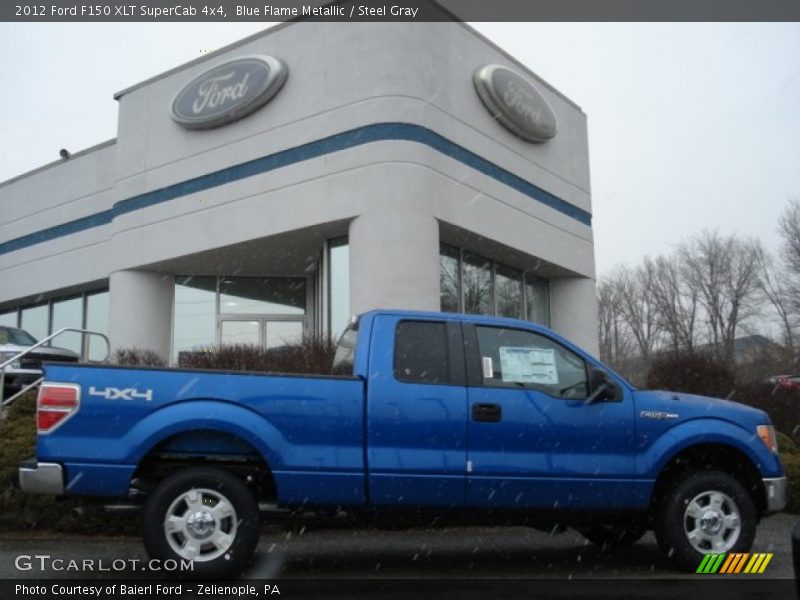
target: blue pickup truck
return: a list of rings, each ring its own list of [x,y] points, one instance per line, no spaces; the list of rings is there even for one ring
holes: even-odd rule
[[[19,465],[21,489],[32,493],[126,499],[142,503],[145,547],[152,557],[194,560],[195,575],[220,576],[235,574],[251,557],[259,536],[260,507],[395,521],[414,515],[438,522],[521,524],[552,528],[574,527],[594,544],[631,544],[652,528],[664,553],[680,567],[695,569],[705,553],[744,552],[750,548],[760,516],[784,508],[787,487],[772,426],[766,413],[734,402],[670,392],[638,390],[586,353],[546,328],[519,320],[455,314],[379,310],[355,318],[340,338],[330,376],[48,364],[37,402],[37,457]]]

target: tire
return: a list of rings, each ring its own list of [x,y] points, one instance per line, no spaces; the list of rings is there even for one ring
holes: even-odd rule
[[[593,544],[603,549],[611,549],[627,547],[634,544],[642,538],[648,530],[647,524],[633,524],[627,527],[616,525],[598,525],[582,528],[578,530],[581,535]]]
[[[180,574],[201,578],[217,578],[237,575],[251,559],[258,541],[260,528],[258,506],[253,494],[239,478],[222,469],[201,467],[182,470],[162,481],[147,500],[144,512],[144,545],[149,556],[163,561],[170,559],[181,561],[192,560],[194,569]]]
[[[660,549],[672,563],[681,569],[694,572],[706,553],[748,552],[755,536],[758,515],[753,500],[739,481],[726,473],[718,471],[704,471],[690,474],[675,482],[661,500],[657,508],[655,533]]]

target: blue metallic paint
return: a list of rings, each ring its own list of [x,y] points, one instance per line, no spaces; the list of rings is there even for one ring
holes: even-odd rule
[[[401,319],[428,319],[525,328],[548,336],[582,356],[592,367],[603,368],[597,360],[543,327],[510,319],[441,313],[375,311],[361,315],[353,378],[309,377],[47,364],[46,380],[76,383],[84,390],[78,415],[51,434],[38,436],[37,459],[65,464],[72,493],[125,496],[134,468],[152,448],[182,432],[214,431],[239,438],[260,453],[274,474],[280,504],[535,508],[646,508],[657,475],[671,457],[695,443],[720,442],[741,450],[768,478],[782,475],[780,462],[755,435],[755,425],[770,422],[764,412],[729,402],[668,393],[638,391],[611,372],[610,376],[622,390],[622,401],[592,403],[554,398],[529,390],[404,383],[393,378],[394,330]],[[154,400],[110,400],[85,393],[89,386],[152,389]],[[469,406],[476,401],[502,404],[503,418],[499,423],[473,423]],[[674,412],[675,420],[642,419],[641,410]],[[473,473],[467,473],[467,459],[473,462]]]
[[[440,384],[424,384],[399,381],[394,376],[394,343],[396,326],[404,318],[397,315],[382,315],[373,322],[372,338],[380,341],[370,347],[370,374],[367,392],[367,448],[370,498],[372,504],[393,506],[414,505],[441,506],[464,506],[465,488],[467,399],[465,387]],[[427,315],[426,320],[442,321],[442,317]]]

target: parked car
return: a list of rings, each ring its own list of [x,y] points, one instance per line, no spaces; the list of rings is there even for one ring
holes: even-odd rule
[[[766,379],[766,383],[776,386],[778,388],[793,390],[800,390],[800,374],[795,374],[791,375],[778,375],[772,376]]]
[[[663,553],[679,567],[695,571],[707,553],[748,552],[761,516],[786,506],[787,486],[772,424],[764,411],[729,401],[680,393],[638,390],[590,355],[546,328],[520,320],[471,315],[400,311],[372,311],[353,321],[339,340],[331,376],[290,375],[85,365],[47,364],[37,406],[37,457],[20,464],[19,483],[25,492],[120,499],[143,506],[144,542],[151,557],[193,561],[196,576],[230,576],[244,566],[258,543],[260,505],[298,515],[315,511],[324,519],[345,511],[355,520],[425,518],[427,523],[526,524],[556,532],[570,525],[595,544],[632,544],[652,528]]]
[[[4,389],[3,397],[6,398],[20,390],[27,385],[42,377],[42,364],[46,361],[76,363],[81,359],[78,354],[70,350],[61,348],[42,346],[7,366],[5,370]],[[0,326],[0,365],[38,342],[32,335],[22,329],[6,326]]]

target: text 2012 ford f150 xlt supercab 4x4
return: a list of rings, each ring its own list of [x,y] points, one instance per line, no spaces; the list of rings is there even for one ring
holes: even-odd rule
[[[676,393],[638,390],[580,349],[543,327],[517,320],[469,315],[399,311],[372,311],[353,321],[341,338],[330,377],[52,364],[45,366],[45,382],[39,393],[37,458],[20,465],[20,485],[29,492],[142,500],[146,549],[156,558],[194,559],[195,575],[229,575],[240,569],[252,554],[259,536],[259,503],[290,509],[348,512],[355,517],[435,515],[439,523],[465,516],[469,522],[573,525],[594,543],[631,543],[652,527],[663,551],[680,566],[695,569],[705,553],[744,552],[750,548],[760,516],[785,506],[786,484],[771,423],[765,412],[728,401]]]

